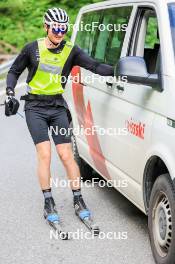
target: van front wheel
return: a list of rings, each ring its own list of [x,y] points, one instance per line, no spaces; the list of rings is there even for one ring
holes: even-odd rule
[[[175,191],[169,174],[165,174],[158,177],[154,184],[152,189],[149,207],[148,218],[149,236],[152,250],[155,261],[159,264],[175,264]]]

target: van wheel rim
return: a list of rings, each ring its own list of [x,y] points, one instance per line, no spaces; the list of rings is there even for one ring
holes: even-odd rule
[[[168,198],[165,193],[160,193],[155,204],[153,212],[154,212],[153,217],[153,232],[156,249],[161,257],[165,257],[168,253],[171,244],[172,236],[172,220],[170,204]]]

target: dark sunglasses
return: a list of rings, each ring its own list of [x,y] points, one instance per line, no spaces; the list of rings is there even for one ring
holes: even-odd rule
[[[56,28],[52,27],[52,32],[53,34],[57,34],[61,33],[62,34],[66,34],[68,29],[66,27],[65,29],[61,28]]]

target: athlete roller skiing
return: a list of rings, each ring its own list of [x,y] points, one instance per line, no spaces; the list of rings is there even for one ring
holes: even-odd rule
[[[68,30],[69,22],[69,18],[65,10],[55,7],[47,10],[44,16],[44,29],[47,34],[45,38],[40,38],[30,43],[26,44],[15,60],[10,69],[7,76],[7,86],[6,91],[7,97],[5,103],[5,114],[9,116],[17,113],[19,105],[18,101],[15,97],[15,88],[18,78],[27,67],[28,73],[26,82],[27,90],[25,95],[20,98],[25,101],[24,108],[27,126],[36,148],[37,158],[38,163],[37,168],[37,172],[41,189],[44,197],[44,217],[53,228],[61,233],[60,224],[60,219],[51,190],[50,180],[51,178],[50,168],[51,158],[51,144],[48,133],[50,126],[56,131],[56,127],[68,130],[69,126],[68,106],[66,101],[63,96],[65,89],[66,81],[71,71],[74,66],[80,66],[94,73],[104,76],[114,76],[114,67],[100,63],[89,56],[78,46],[64,39]],[[66,171],[68,179],[71,183],[71,187],[73,194],[73,203],[76,215],[84,222],[89,229],[94,230],[98,233],[98,228],[93,228],[93,222],[91,217],[91,213],[84,200],[81,193],[81,177],[79,167],[74,159],[71,141],[71,135],[66,136],[60,133],[52,133],[52,137],[55,145],[57,153]],[[55,78],[57,75],[57,82],[50,82],[50,77],[51,73]]]

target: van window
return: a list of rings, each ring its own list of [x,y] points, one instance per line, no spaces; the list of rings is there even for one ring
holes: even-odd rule
[[[97,26],[99,23],[102,12],[98,11],[99,12],[93,11],[95,12],[86,13],[82,15],[81,20],[79,25],[79,29],[77,33],[77,38],[76,36],[75,44],[79,45],[87,54],[91,56],[92,55],[92,51],[94,40],[95,35],[97,30]]]
[[[145,40],[145,49],[154,49],[155,44],[160,44],[158,30],[157,18],[155,16],[153,17],[149,17],[148,19],[147,30]]]
[[[98,34],[96,34],[95,45],[93,57],[100,62],[112,65],[115,65],[120,57],[121,52],[125,35],[129,21],[130,16],[132,11],[132,7],[119,7],[121,8],[116,8],[105,10],[103,14],[103,18],[101,22],[102,26],[100,28],[99,26]]]
[[[157,18],[155,12],[154,15],[148,17],[147,28],[145,39],[144,52],[144,57],[147,67],[148,73],[153,74],[151,73],[155,73],[159,71],[160,63],[160,44],[158,28],[158,23]]]
[[[99,62],[104,63],[111,65],[115,65],[120,57],[122,47],[130,16],[132,11],[132,6],[128,7],[122,7],[96,11],[86,13],[81,16],[80,26],[83,25],[83,30],[79,30],[76,37],[75,44],[79,45],[84,51]]]
[[[159,35],[158,22],[156,14],[154,10],[150,8],[144,8],[146,9],[139,8],[138,13],[139,15],[140,13],[140,20],[138,24],[138,28],[136,30],[136,36],[134,46],[134,51],[133,56],[140,56],[144,58],[147,66],[147,69],[148,73],[152,74],[154,73],[158,73],[160,69],[160,44]]]

